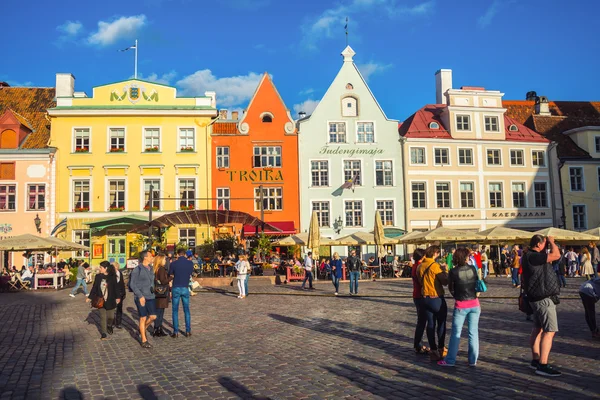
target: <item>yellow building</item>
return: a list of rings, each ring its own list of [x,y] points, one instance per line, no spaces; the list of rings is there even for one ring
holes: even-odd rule
[[[210,137],[207,133],[209,123],[217,114],[215,92],[206,92],[204,97],[176,97],[176,88],[135,79],[94,87],[92,97],[74,90],[75,78],[70,74],[56,74],[56,107],[48,110],[51,120],[51,135],[50,146],[57,148],[56,193],[58,220],[67,219],[65,238],[91,246],[94,265],[104,258],[124,264],[127,259],[135,256],[139,247],[139,236],[126,233],[134,226],[148,219],[151,208],[153,217],[178,210],[210,208]],[[210,236],[210,228],[206,226],[182,226],[169,229],[166,235],[168,245],[184,241],[192,246]]]

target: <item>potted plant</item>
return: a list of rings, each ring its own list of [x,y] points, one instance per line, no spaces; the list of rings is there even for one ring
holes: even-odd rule
[[[275,275],[275,271],[277,267],[275,264],[268,263],[264,265],[263,266],[263,276],[273,276]]]
[[[159,152],[159,148],[158,146],[154,146],[152,147],[147,147],[145,150],[145,152]]]
[[[119,152],[124,152],[124,148],[120,147],[111,147],[110,150],[110,152],[114,153]]]
[[[195,206],[193,205],[181,205],[180,208],[180,210],[194,210],[195,208]]]
[[[74,212],[88,212],[89,210],[89,206],[84,206],[82,207],[76,207],[74,208]]]
[[[123,206],[110,206],[109,209],[110,212],[120,212],[124,211],[125,207]]]
[[[152,206],[152,211],[158,211],[159,209],[159,207],[157,206]],[[150,210],[150,206],[148,205],[147,204],[144,208],[145,211],[149,211]]]
[[[194,152],[194,148],[190,146],[184,146],[180,148],[180,151],[183,152]]]
[[[89,147],[85,146],[81,146],[83,147],[76,147],[75,152],[78,153],[88,153],[89,151]]]

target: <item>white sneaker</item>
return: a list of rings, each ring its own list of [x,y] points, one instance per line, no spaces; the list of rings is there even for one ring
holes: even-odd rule
[[[71,293],[71,294],[68,295],[73,298],[75,297],[75,295]]]
[[[335,296],[338,296],[338,292],[335,292]]]

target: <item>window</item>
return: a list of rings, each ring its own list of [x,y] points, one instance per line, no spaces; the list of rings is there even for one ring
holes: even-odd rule
[[[431,129],[439,129],[439,124],[436,122],[430,122],[429,127]]]
[[[345,201],[345,226],[350,227],[358,227],[362,226],[362,201]]]
[[[182,151],[192,152],[195,151],[195,130],[192,128],[180,128],[179,131],[179,150]]]
[[[194,248],[196,245],[196,229],[194,228],[180,228],[179,231],[179,242],[183,243],[189,248]]]
[[[598,153],[600,153],[600,136],[596,136],[595,139],[595,151]]]
[[[192,178],[188,178],[184,179],[179,179],[179,193],[180,203],[179,205],[182,210],[195,208],[195,198],[196,180]]]
[[[425,148],[419,147],[414,147],[410,149],[411,164],[416,165],[422,164],[426,164]]]
[[[16,211],[16,185],[0,185],[0,211]]]
[[[499,132],[499,128],[498,117],[496,116],[486,116],[484,117],[485,131],[490,132]]]
[[[572,206],[573,216],[573,225],[574,229],[586,229],[587,227],[586,214],[586,210],[585,205],[574,205]]]
[[[523,150],[510,150],[511,167],[512,166],[524,166],[524,154]]]
[[[426,208],[426,182],[415,182],[411,184],[412,200],[412,208]]]
[[[571,167],[569,170],[571,191],[584,191],[584,187],[583,168],[581,167]]]
[[[230,208],[230,189],[228,188],[217,188],[217,206],[218,210],[229,210]]]
[[[361,160],[344,160],[344,180],[345,182],[353,180],[355,186],[361,186]]]
[[[545,156],[544,151],[539,150],[536,150],[532,151],[532,161],[534,166],[545,167]]]
[[[438,208],[451,208],[450,201],[450,183],[446,182],[442,182],[440,183],[436,183],[436,200]]]
[[[73,180],[73,211],[90,211],[90,180]]]
[[[109,191],[108,195],[109,203],[109,210],[125,210],[125,188],[126,184],[125,180],[109,180],[108,183]]]
[[[509,131],[514,132],[518,131],[518,127],[516,125],[512,124],[509,127]]]
[[[382,200],[384,201],[377,200],[376,203],[377,210],[381,216],[383,226],[394,226],[394,202],[391,200]]]
[[[87,247],[90,247],[90,233],[89,229],[86,229],[82,230],[73,230],[73,242],[74,242]],[[76,252],[76,257],[85,257],[86,255],[86,251],[80,250]]]
[[[74,131],[74,152],[90,152],[90,128],[75,128]]]
[[[282,167],[281,149],[283,149],[279,146],[266,146],[262,147],[254,147],[254,168],[267,167]]]
[[[489,186],[490,208],[501,208],[503,207],[502,196],[502,183],[490,183]]]
[[[263,187],[263,210],[270,211],[274,211],[282,210],[282,187]],[[258,211],[261,209],[260,202],[260,189],[255,187],[255,210]]]
[[[312,186],[314,187],[325,186],[329,186],[328,179],[328,161],[311,161],[311,168]]]
[[[265,123],[271,123],[272,121],[272,116],[268,114],[267,114],[262,117],[262,122]]]
[[[462,165],[473,165],[473,149],[467,148],[463,148],[458,150],[459,154],[459,164]]]
[[[457,130],[460,131],[470,131],[470,116],[468,115],[457,115],[456,118],[457,126]]]
[[[534,185],[534,191],[535,207],[548,207],[547,194],[547,184],[544,182],[535,182]]]
[[[487,151],[487,164],[490,165],[501,165],[501,150],[497,149],[492,149]]]
[[[522,208],[526,207],[525,188],[525,184],[523,183],[512,183],[513,206],[513,207],[518,208]]]
[[[459,186],[460,186],[460,190],[461,208],[474,208],[474,182],[461,182]]]
[[[392,168],[393,164],[391,160],[387,161],[375,161],[376,186],[393,186],[393,170]]]
[[[217,168],[229,168],[230,165],[229,160],[230,151],[229,147],[217,147],[216,150],[216,156]]]
[[[144,128],[144,150],[148,152],[156,152],[160,151],[160,130],[157,128]]]
[[[345,97],[342,101],[342,116],[349,117],[354,117],[358,116],[357,107],[357,99],[353,97]]]
[[[157,180],[144,180],[144,210],[149,210],[150,206],[155,210],[160,210],[160,180],[156,179]],[[152,186],[152,204],[150,204],[150,190],[151,190],[150,186]]]
[[[15,162],[3,162],[1,163],[0,164],[0,179],[5,180],[14,180],[15,178],[16,170],[15,166]]]
[[[319,224],[320,227],[330,227],[330,203],[327,201],[313,201],[312,204],[312,211],[316,211]]]
[[[435,148],[434,151],[434,161],[435,165],[449,165],[449,149],[441,148]]]
[[[374,143],[374,123],[370,122],[358,122],[357,125],[357,139],[358,143]]]
[[[28,210],[45,210],[45,185],[37,185],[28,185]]]
[[[125,128],[109,128],[109,152],[125,152]]]
[[[329,142],[334,143],[346,143],[346,123],[329,123]]]

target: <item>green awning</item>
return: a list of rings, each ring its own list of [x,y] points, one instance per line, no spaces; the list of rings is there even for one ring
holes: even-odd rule
[[[109,227],[121,225],[141,225],[148,222],[147,218],[141,216],[130,214],[132,215],[123,215],[111,218],[93,221],[84,223],[84,224],[89,226],[93,231],[99,231],[105,229]]]
[[[386,237],[390,238],[394,238],[399,237],[405,234],[406,232],[407,231],[397,228],[384,228],[384,233]]]

